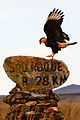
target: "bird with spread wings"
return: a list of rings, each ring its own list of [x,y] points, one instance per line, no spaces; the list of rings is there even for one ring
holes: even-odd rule
[[[50,13],[48,16],[47,20],[44,26],[44,31],[47,37],[47,38],[44,37],[39,40],[40,44],[43,43],[44,43],[46,47],[51,47],[52,51],[52,54],[47,56],[48,57],[52,57],[53,60],[53,56],[57,53],[59,53],[57,52],[63,48],[66,48],[67,46],[76,44],[78,42],[74,42],[70,43],[71,42],[66,43],[66,40],[70,41],[68,40],[70,40],[68,36],[65,32],[62,31],[61,27],[62,21],[63,23],[63,18],[64,16],[62,11],[58,9],[53,8],[55,9],[51,12]]]

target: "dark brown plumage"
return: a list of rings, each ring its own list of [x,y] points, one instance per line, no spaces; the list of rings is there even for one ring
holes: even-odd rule
[[[61,26],[63,19],[64,16],[62,11],[58,9],[55,9],[51,12],[50,13],[44,26],[44,31],[47,37],[47,39],[45,38],[41,38],[40,40],[40,44],[43,42],[44,43],[46,47],[51,47],[52,51],[54,54],[53,55],[57,53],[58,53],[59,49],[60,51],[62,47],[63,48],[67,47],[67,46],[72,44],[76,44],[76,42],[74,43],[69,43],[71,44],[68,43],[67,45],[66,40],[70,41],[68,40],[70,40],[67,34],[62,31]],[[48,56],[48,57],[52,57],[50,56],[52,55]]]

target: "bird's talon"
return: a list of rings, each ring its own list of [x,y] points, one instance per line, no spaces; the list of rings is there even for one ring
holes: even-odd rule
[[[51,55],[47,55],[49,56],[45,56],[48,57],[53,57]]]
[[[54,53],[45,57],[52,57],[51,60],[53,59],[54,55]]]

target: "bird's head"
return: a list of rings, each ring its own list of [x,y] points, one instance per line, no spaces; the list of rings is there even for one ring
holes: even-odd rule
[[[46,38],[44,37],[40,39],[39,42],[40,44],[43,43],[45,44],[46,42]]]

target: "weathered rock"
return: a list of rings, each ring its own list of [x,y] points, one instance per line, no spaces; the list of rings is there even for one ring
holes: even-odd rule
[[[52,107],[50,104],[46,103],[47,104],[43,103],[42,105],[40,104],[33,105],[28,107],[26,104],[22,105],[24,104],[15,107],[11,113],[10,113],[6,116],[6,120],[63,120],[62,114],[59,109],[59,108],[55,106],[56,107]]]
[[[58,107],[57,101],[58,103],[59,99],[59,96],[55,93],[52,92],[52,89],[57,87],[64,83],[67,79],[69,75],[69,73],[68,69],[66,65],[63,61],[57,60],[49,60],[42,58],[37,57],[21,56],[12,56],[14,57],[10,57],[6,58],[3,66],[4,66],[5,73],[6,72],[10,79],[16,83],[16,87],[11,90],[6,98],[4,98],[4,102],[10,105],[10,113],[8,113],[5,119],[6,120],[63,120],[62,114]]]
[[[7,96],[6,96],[3,101],[11,106],[14,104],[22,104],[32,100],[39,100],[52,99],[58,102],[59,100],[59,96],[55,93],[52,92],[52,90],[47,90],[49,91],[44,93],[43,91],[42,93],[38,91],[37,92],[35,91],[24,91],[19,89],[19,92],[17,87],[16,86],[13,90],[12,88],[12,91],[8,92],[11,94]]]
[[[67,79],[69,75],[69,73],[68,69],[66,65],[63,61],[57,60],[53,59],[55,60],[50,60],[42,58],[37,57],[23,56],[12,56],[14,57],[10,57],[6,58],[6,59],[3,66],[4,66],[4,70],[5,70],[9,78],[19,85],[22,89],[26,89],[27,90],[28,88],[32,89],[34,88],[35,90],[35,86],[39,91],[40,87],[41,87],[41,89],[47,88],[51,88],[52,89],[57,87],[63,84]],[[38,88],[39,86],[39,89]]]
[[[59,96],[51,91],[48,91],[51,93],[47,94],[44,94],[40,97],[41,94],[39,93],[35,93],[35,91],[33,91],[33,93],[30,91],[23,91],[21,90],[17,91],[18,88],[16,87],[9,93],[11,94],[7,96],[4,100],[4,102],[5,102],[10,105],[10,111],[11,109],[10,113],[7,114],[5,120],[63,120],[63,117],[61,112],[59,108],[58,107],[57,101],[59,101]]]

